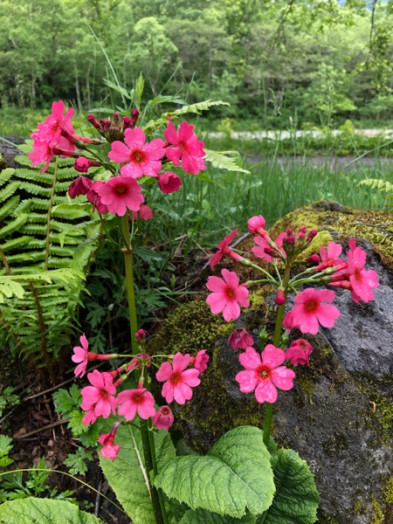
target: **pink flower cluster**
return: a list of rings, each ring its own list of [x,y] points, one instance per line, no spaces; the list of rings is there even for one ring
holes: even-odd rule
[[[105,419],[116,413],[121,416],[127,421],[133,420],[137,415],[144,420],[151,419],[153,425],[158,429],[168,430],[174,422],[174,416],[169,406],[162,406],[156,411],[155,400],[151,392],[143,385],[143,370],[151,366],[152,358],[144,352],[133,357],[129,363],[111,372],[101,372],[96,369],[86,375],[90,384],[81,390],[82,400],[81,408],[86,412],[82,420],[84,426],[93,423],[101,416]],[[174,401],[181,405],[192,398],[193,394],[192,388],[200,384],[200,375],[206,370],[209,357],[204,348],[193,357],[189,354],[176,353],[172,358],[172,362],[164,361],[155,375],[158,382],[163,382],[161,394],[168,404]],[[93,360],[106,360],[120,356],[111,354],[99,355],[88,351],[89,345],[85,335],[80,336],[81,346],[75,346],[72,360],[78,364],[75,370],[75,375],[81,377],[85,374],[87,363]],[[117,422],[110,433],[101,435],[99,442],[103,444],[102,455],[112,459],[116,457],[120,447],[114,444],[114,440],[119,422]],[[140,380],[136,388],[123,390],[117,394],[117,388],[122,384],[129,374],[137,369],[141,371]],[[141,348],[144,346],[146,334],[142,329],[135,334]]]
[[[246,266],[254,268],[262,273],[263,278],[241,284],[238,275],[233,271],[222,269],[221,273],[222,277],[210,276],[206,285],[210,293],[206,300],[213,314],[221,313],[227,322],[237,319],[240,315],[241,309],[249,307],[249,287],[257,283],[263,283],[275,286],[276,292],[275,303],[283,315],[288,293],[295,291],[294,305],[286,314],[278,326],[280,330],[282,326],[288,330],[297,329],[304,333],[316,335],[320,326],[331,329],[340,315],[338,308],[332,304],[336,293],[328,289],[317,289],[311,286],[320,283],[350,290],[354,303],[368,302],[374,298],[373,289],[379,286],[377,273],[373,270],[366,270],[366,252],[358,246],[352,237],[349,241],[349,248],[346,253],[347,258],[341,258],[342,246],[331,241],[327,247],[320,246],[320,251],[312,255],[307,259],[313,266],[291,277],[291,270],[297,258],[310,244],[317,234],[315,230],[302,227],[296,232],[289,228],[280,234],[273,240],[265,229],[266,222],[262,214],[249,219],[248,228],[254,239],[256,246],[250,249],[254,256],[272,264],[274,270],[270,272],[232,250],[230,245],[237,233],[236,228],[219,243],[218,250],[213,256],[210,263],[212,267],[219,263],[224,256],[228,256]],[[241,391],[247,393],[254,392],[258,402],[275,402],[277,398],[277,388],[287,390],[292,388],[295,371],[282,364],[286,361],[289,366],[309,365],[309,358],[314,349],[308,341],[302,338],[293,341],[286,351],[269,343],[260,354],[255,350],[253,337],[244,328],[233,330],[227,342],[234,350],[245,349],[238,358],[245,369],[235,376]]]
[[[128,211],[134,219],[141,218],[146,220],[152,217],[151,209],[145,205],[141,185],[136,181],[144,176],[155,178],[161,191],[166,194],[178,191],[182,184],[181,179],[175,172],[163,168],[169,161],[175,166],[180,166],[187,173],[196,175],[206,167],[203,157],[205,156],[204,143],[200,141],[194,131],[194,126],[185,121],[181,122],[178,131],[170,118],[164,133],[166,141],[160,138],[155,138],[148,143],[142,127],[136,127],[139,114],[137,110],[133,109],[130,117],[123,117],[121,121],[118,113],[114,113],[113,121],[102,119],[98,122],[92,114],[87,117],[90,122],[111,147],[107,157],[116,165],[110,164],[110,170],[116,174],[107,180],[92,180],[85,176],[79,177],[70,185],[69,194],[71,198],[84,194],[100,214],[111,213],[123,217]],[[109,166],[99,155],[92,159],[77,153],[77,148],[85,149],[84,144],[88,142],[94,145],[101,145],[105,143],[97,139],[84,138],[76,135],[71,122],[73,110],[69,109],[64,116],[64,101],[53,102],[51,115],[38,128],[32,135],[34,139],[33,150],[29,157],[35,165],[45,162],[43,173],[55,155],[76,157],[75,170],[81,173],[87,173],[91,167]]]
[[[33,150],[28,156],[34,166],[44,162],[44,166],[41,173],[44,173],[55,155],[66,156],[73,156],[76,149],[76,145],[80,142],[90,142],[91,140],[87,138],[83,138],[77,135],[71,122],[71,118],[74,110],[70,107],[64,116],[65,106],[63,101],[52,103],[52,112],[43,123],[38,124],[38,129],[32,133],[31,137],[34,139],[33,146]]]

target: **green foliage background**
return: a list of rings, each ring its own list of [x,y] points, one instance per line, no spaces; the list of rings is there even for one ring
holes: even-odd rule
[[[80,109],[93,109],[97,103],[105,101],[108,108],[120,94],[112,93],[113,100],[107,100],[108,90],[103,79],[114,79],[102,48],[110,58],[121,85],[130,90],[141,71],[149,87],[145,92],[146,99],[163,92],[184,97],[190,102],[206,98],[224,100],[232,105],[226,109],[220,108],[220,116],[261,119],[261,126],[278,126],[289,121],[306,128],[309,123],[328,125],[334,120],[340,123],[346,119],[386,121],[392,116],[393,1],[376,0],[372,11],[365,0],[347,0],[344,8],[335,0],[196,0],[191,3],[185,0],[23,0],[2,0],[0,6],[0,104],[3,109],[15,104],[21,107],[47,107],[53,99],[67,99]]]

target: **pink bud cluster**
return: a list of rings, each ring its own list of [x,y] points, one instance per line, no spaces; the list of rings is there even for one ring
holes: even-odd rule
[[[153,358],[145,352],[146,332],[141,329],[135,334],[142,352],[131,359],[128,363],[110,372],[101,372],[96,369],[86,375],[90,385],[81,389],[82,399],[81,408],[86,412],[82,420],[84,425],[94,423],[98,417],[108,418],[112,414],[117,414],[127,421],[131,421],[137,416],[144,420],[151,419],[152,424],[158,429],[168,430],[174,422],[174,418],[171,408],[166,405],[156,409],[156,403],[152,394],[144,384],[148,379],[145,369],[151,367],[153,363]],[[168,404],[175,402],[182,405],[194,395],[192,389],[200,384],[200,376],[207,368],[209,357],[204,348],[194,356],[178,352],[167,361],[162,362],[155,376],[156,380],[163,383],[161,391],[162,396]],[[89,351],[89,345],[86,336],[82,335],[80,339],[81,346],[75,346],[72,361],[79,364],[75,370],[75,376],[84,377],[88,361],[107,360],[121,357],[121,355],[111,354],[99,355]],[[113,427],[111,432],[100,436],[98,442],[104,445],[100,453],[105,457],[115,459],[121,447],[113,443],[119,423],[118,421]],[[140,371],[137,388],[125,389],[118,393],[118,388],[124,383],[130,373]]]
[[[303,288],[308,284],[314,285],[320,283],[349,290],[354,303],[368,302],[374,298],[373,289],[379,286],[377,272],[365,269],[366,253],[351,237],[345,258],[341,258],[342,246],[331,241],[327,247],[320,246],[319,253],[315,253],[307,259],[313,265],[306,270],[290,278],[290,272],[297,258],[310,244],[317,234],[316,230],[302,227],[296,232],[289,228],[272,239],[265,229],[266,223],[262,215],[251,217],[248,223],[249,232],[255,235],[254,239],[256,246],[251,248],[253,255],[276,266],[270,274],[265,268],[258,266],[229,247],[237,233],[236,229],[218,245],[218,250],[212,257],[210,265],[214,266],[219,263],[224,256],[228,256],[242,264],[259,270],[265,277],[255,283],[267,283],[276,287],[275,305],[283,312],[289,292],[295,291],[294,305],[284,316],[282,326],[288,330],[297,329],[304,333],[314,335],[318,333],[319,327],[332,328],[340,314],[338,308],[332,304],[336,293],[330,289]],[[286,351],[269,343],[260,354],[255,350],[253,337],[244,329],[235,329],[227,341],[235,350],[244,349],[239,358],[241,364],[247,370],[237,373],[236,378],[242,392],[250,393],[254,391],[258,402],[275,402],[277,398],[277,389],[289,390],[293,385],[294,371],[282,363],[287,362],[289,366],[309,365],[309,358],[314,348],[307,340],[300,338],[292,342]],[[252,280],[242,285],[236,272],[222,269],[221,273],[222,277],[210,276],[206,285],[210,293],[206,300],[213,314],[223,313],[223,319],[229,322],[238,318],[242,308],[249,307],[249,287],[255,284]],[[287,281],[280,276],[280,272],[287,275]]]
[[[152,217],[151,211],[146,211],[145,199],[139,179],[150,177],[156,179],[160,189],[165,195],[180,190],[182,181],[179,175],[165,167],[170,164],[181,167],[185,173],[196,175],[206,167],[204,159],[204,143],[200,141],[194,131],[194,126],[185,121],[181,122],[177,130],[170,117],[164,133],[165,142],[162,138],[155,138],[149,142],[142,128],[136,126],[140,112],[133,108],[130,117],[124,116],[121,120],[119,114],[115,112],[112,120],[103,119],[97,120],[94,115],[88,115],[88,120],[105,140],[86,138],[76,135],[71,122],[73,110],[69,109],[64,116],[65,107],[63,101],[53,102],[51,115],[42,123],[38,125],[38,130],[31,135],[34,140],[33,151],[28,155],[34,166],[44,162],[43,174],[55,155],[75,157],[75,170],[86,175],[92,167],[100,168],[104,167],[115,175],[105,180],[94,180],[86,176],[81,176],[72,182],[69,189],[71,199],[84,194],[87,199],[100,214],[111,213],[120,216],[127,215],[134,219],[141,218],[146,220]],[[96,154],[85,148],[87,144],[100,146],[100,150]],[[106,142],[111,147],[104,159],[101,151]],[[93,157],[79,154],[78,148],[91,153]]]

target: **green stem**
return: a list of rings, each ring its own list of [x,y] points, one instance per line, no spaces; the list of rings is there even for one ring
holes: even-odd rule
[[[152,425],[150,420],[150,427],[148,431],[149,442],[150,444],[151,455],[153,466],[153,470],[155,476],[158,472],[157,463],[154,439],[154,434],[151,428]],[[161,514],[163,518],[164,524],[168,523],[164,502],[163,494],[161,490],[157,490],[160,506],[161,510]]]
[[[150,471],[156,471],[156,466],[153,461],[152,456],[152,450],[151,443],[149,437],[149,433],[146,424],[143,420],[140,430],[141,431],[142,443],[144,454],[146,468],[148,472],[148,480],[153,508],[153,511],[155,516],[156,524],[165,524],[165,520],[162,514],[162,510],[160,502],[160,498],[158,492],[151,483],[149,475]],[[153,447],[154,445],[154,436],[153,438]]]
[[[135,335],[137,331],[137,318],[134,285],[132,249],[130,238],[128,218],[125,214],[121,220],[121,227],[126,246],[122,251],[124,256],[125,265],[126,287],[129,312],[130,330],[132,350],[134,354],[138,353],[138,347]]]
[[[263,434],[263,440],[265,445],[267,446],[269,442],[271,430],[271,426],[273,411],[273,404],[269,403],[266,403],[264,423]],[[278,347],[280,343],[282,326],[285,308],[285,303],[278,307],[273,338],[273,345]],[[289,260],[285,269],[283,279],[283,290],[285,299],[286,299],[290,275],[291,265]]]
[[[137,320],[134,286],[132,250],[128,216],[124,215],[121,219],[121,228],[126,247],[122,250],[125,262],[126,285],[130,324],[131,340],[133,354],[138,354],[138,348],[137,340],[135,336],[138,327]],[[146,422],[142,420],[142,424],[140,428],[144,455],[145,464],[148,474],[148,480],[150,493],[156,524],[166,524],[165,508],[161,496],[155,487],[151,484],[150,477],[150,472],[157,473],[157,466],[155,452],[154,435],[148,430]],[[146,376],[143,376],[144,380],[146,380]]]

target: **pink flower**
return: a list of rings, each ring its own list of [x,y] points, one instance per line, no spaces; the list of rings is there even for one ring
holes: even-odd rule
[[[210,358],[207,354],[207,350],[203,349],[198,352],[195,357],[191,357],[191,363],[200,373],[201,375],[207,368],[207,364]]]
[[[256,400],[260,403],[266,402],[273,403],[277,400],[277,388],[284,390],[290,390],[293,386],[293,382],[295,375],[294,371],[289,369],[285,366],[281,366],[285,359],[285,352],[281,349],[269,344],[265,348],[260,355],[253,347],[247,347],[246,352],[239,355],[239,361],[246,370],[238,372],[235,379],[239,383],[241,392],[248,393],[255,391]]]
[[[276,245],[280,252],[275,251],[269,244],[265,237],[259,236],[254,237],[254,240],[257,246],[252,248],[251,250],[256,257],[266,260],[267,262],[271,262],[279,257],[281,252],[282,256],[286,257],[286,252],[282,249],[283,241],[287,236],[285,231],[279,235],[275,241]]]
[[[259,216],[254,216],[249,219],[248,222],[248,228],[251,234],[263,234],[266,225],[266,221],[262,215],[257,215]]]
[[[120,445],[114,445],[114,441],[116,433],[118,426],[122,423],[119,421],[114,424],[110,433],[105,434],[101,434],[97,442],[103,445],[103,447],[100,452],[103,457],[113,460],[116,458],[120,449]]]
[[[62,130],[65,129],[71,134],[76,135],[71,122],[71,118],[73,115],[73,109],[70,107],[64,116],[65,106],[63,101],[62,101],[52,103],[52,112],[43,123],[38,124],[38,130],[33,132],[31,136],[34,140],[42,140],[48,143],[49,147],[54,148],[59,144],[61,136]]]
[[[138,218],[139,218],[145,221],[149,220],[153,218],[153,212],[150,206],[142,204],[138,212],[134,211],[133,210],[133,215],[132,215],[134,220],[138,220]]]
[[[82,409],[88,411],[88,412],[82,421],[87,426],[86,420],[95,421],[98,416],[102,416],[104,418],[108,418],[110,414],[115,412],[116,404],[116,400],[114,396],[116,393],[116,388],[113,383],[113,378],[111,374],[107,372],[100,373],[97,369],[92,372],[88,374],[87,377],[91,385],[83,388],[81,392],[83,399],[81,406]]]
[[[200,382],[199,376],[200,372],[196,368],[186,369],[189,364],[190,364],[191,358],[189,354],[182,355],[179,351],[173,357],[172,365],[168,362],[163,362],[160,368],[156,373],[156,377],[159,382],[165,382],[162,388],[161,394],[165,399],[167,403],[171,403],[174,400],[179,404],[183,405],[186,401],[191,399],[193,394],[191,387],[199,386]]]
[[[182,184],[182,182],[179,176],[172,172],[168,171],[158,176],[158,183],[161,190],[164,194],[167,194],[175,192],[179,190]]]
[[[319,323],[324,327],[330,328],[334,326],[334,322],[340,315],[339,310],[334,306],[323,302],[332,302],[335,297],[335,293],[330,290],[318,290],[311,288],[307,288],[295,297],[295,305],[291,311],[292,319],[292,324],[300,329],[304,333],[317,334],[319,327]]]
[[[283,320],[282,325],[284,327],[289,331],[296,328],[297,326],[294,320],[293,316],[292,311],[288,311]]]
[[[72,182],[69,187],[68,192],[69,196],[73,199],[80,195],[86,195],[89,191],[92,186],[93,182],[88,178],[83,176],[80,176]]]
[[[74,354],[71,358],[73,362],[80,364],[75,368],[74,373],[76,377],[83,377],[85,374],[88,361],[88,352],[89,344],[87,339],[84,333],[80,338],[81,346],[76,346],[73,348]]]
[[[290,361],[293,366],[304,365],[309,366],[309,357],[314,349],[312,345],[304,339],[300,338],[292,342],[292,343],[285,353],[285,359]]]
[[[174,421],[174,417],[171,410],[168,406],[162,406],[155,414],[152,419],[152,422],[158,430],[159,429],[169,430],[172,425]]]
[[[119,415],[123,415],[127,421],[131,421],[137,413],[142,419],[146,420],[155,414],[155,409],[154,405],[155,403],[153,395],[143,387],[138,387],[137,389],[127,390],[120,392],[117,398],[117,404],[121,406],[118,409]]]
[[[253,336],[249,334],[244,328],[240,328],[233,331],[228,339],[228,345],[231,345],[234,350],[237,350],[241,348],[246,349],[246,347],[255,345],[254,344]]]
[[[180,124],[178,133],[171,119],[169,118],[168,126],[164,132],[165,137],[168,143],[175,147],[167,147],[166,152],[167,158],[172,161],[175,166],[178,166],[181,159],[181,165],[185,172],[197,175],[202,170],[206,168],[203,158],[205,155],[205,151],[203,149],[204,145],[203,141],[199,141],[197,136],[194,132],[194,126],[185,121]]]
[[[356,246],[356,242],[354,238],[349,239],[349,245],[350,249],[347,253],[348,259],[348,266],[347,270],[349,274],[349,280],[351,287],[351,296],[355,303],[359,303],[361,301],[368,302],[374,299],[373,289],[379,286],[377,272],[373,270],[368,270],[364,269],[366,261],[366,252],[358,246]]]
[[[215,276],[210,276],[206,285],[209,290],[214,292],[207,297],[206,302],[210,305],[211,311],[214,314],[223,313],[223,318],[228,322],[239,317],[240,313],[240,306],[245,307],[249,307],[249,299],[248,301],[249,292],[245,284],[239,285],[239,279],[236,273],[223,268],[221,272],[223,279]]]
[[[112,149],[107,156],[116,163],[127,163],[119,170],[124,177],[138,178],[144,175],[156,177],[162,166],[160,159],[165,155],[164,141],[159,138],[153,140],[149,143],[145,143],[146,138],[145,134],[141,128],[137,127],[133,129],[127,128],[124,133],[124,143],[120,141],[114,141],[111,145]]]
[[[141,205],[144,201],[141,188],[135,180],[131,178],[123,176],[115,176],[104,183],[96,186],[94,182],[93,188],[99,196],[100,202],[105,205],[110,213],[116,214],[119,216],[124,216],[127,210],[138,211]]]
[[[232,242],[233,238],[237,235],[238,231],[239,230],[235,229],[221,241],[218,245],[219,250],[213,255],[209,263],[210,266],[213,267],[219,263],[224,255],[229,255],[234,259],[238,261],[244,260],[242,259],[244,258],[229,248],[229,244]]]
[[[106,205],[105,205],[101,202],[101,198],[98,192],[98,189],[102,187],[105,183],[106,182],[100,181],[95,181],[92,185],[86,196],[87,200],[91,202],[93,205],[95,209],[97,209],[98,213],[103,214],[108,212],[108,209]]]
[[[34,166],[44,162],[46,162],[41,172],[44,173],[55,154],[63,156],[71,156],[76,149],[75,145],[62,135],[63,129],[70,136],[76,135],[70,120],[73,114],[73,109],[68,109],[67,113],[64,115],[65,106],[63,101],[52,103],[52,112],[43,123],[38,124],[38,129],[32,133],[31,137],[34,139],[33,146],[33,150],[28,156]]]
[[[342,248],[341,244],[337,244],[331,241],[328,245],[327,249],[321,245],[320,248],[320,258],[321,262],[316,268],[316,270],[320,270],[324,269],[328,267],[333,267],[341,264],[344,261],[338,257],[342,254]]]
[[[108,360],[112,358],[112,354],[99,354],[88,351],[89,345],[88,341],[84,333],[80,338],[81,346],[75,346],[73,349],[74,353],[72,357],[71,356],[72,361],[79,364],[74,371],[75,376],[80,378],[84,376],[86,371],[87,364],[89,361],[104,360]]]

